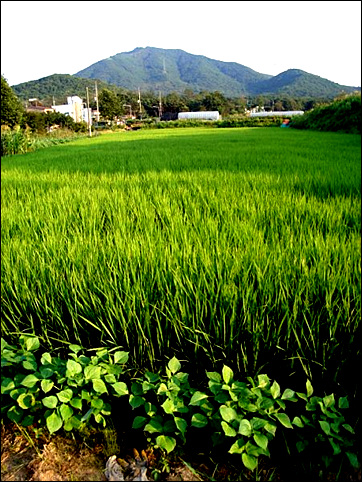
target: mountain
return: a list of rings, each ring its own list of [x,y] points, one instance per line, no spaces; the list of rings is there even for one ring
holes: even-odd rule
[[[296,69],[290,69],[275,76],[259,73],[243,65],[233,62],[225,62],[211,59],[204,56],[190,54],[182,50],[147,47],[137,48],[130,52],[119,53],[107,59],[102,60],[73,75],[65,74],[55,74],[36,80],[11,86],[16,95],[24,101],[34,97],[40,99],[46,104],[53,104],[53,96],[56,104],[65,104],[67,96],[74,95],[86,98],[86,88],[89,88],[90,102],[94,95],[94,83],[96,79],[99,92],[104,88],[118,92],[122,90],[137,92],[139,87],[142,91],[161,92],[165,95],[171,92],[184,93],[186,88],[196,93],[203,91],[213,92],[218,91],[227,97],[235,98],[242,96],[272,95],[326,99],[332,99],[342,92],[347,93],[362,89],[359,87],[343,86],[315,75]]]
[[[93,78],[91,83],[89,79],[76,77],[68,74],[54,74],[40,79],[19,84],[12,86],[13,92],[17,95],[19,99],[26,100],[33,98],[40,99],[44,104],[49,105],[54,104],[53,97],[56,104],[62,104],[66,102],[67,96],[77,95],[82,98],[86,98],[86,89],[88,86],[90,99],[94,96],[94,82]],[[112,90],[114,90],[116,86],[112,86],[105,82],[97,81],[97,87],[99,91],[105,88]]]
[[[296,69],[291,69],[275,76],[259,73],[243,65],[233,62],[226,62],[215,60],[199,55],[194,55],[178,49],[163,49],[151,47],[142,48],[138,47],[132,51],[120,53],[96,63],[76,73],[75,76],[91,79],[100,79],[106,82],[131,90],[141,89],[155,92],[159,90],[166,94],[172,91],[182,93],[186,89],[190,89],[195,92],[206,91],[219,91],[229,97],[260,94],[284,94],[292,96],[325,97],[332,98],[342,92],[352,92],[361,88],[341,85],[315,75]]]

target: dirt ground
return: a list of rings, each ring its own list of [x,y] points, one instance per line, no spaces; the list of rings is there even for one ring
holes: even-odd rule
[[[51,436],[46,432],[35,429],[25,429],[14,424],[1,424],[1,481],[107,481],[105,474],[106,462],[111,455],[116,455],[120,466],[133,455],[133,447],[118,446],[116,433],[111,430],[105,430],[101,432],[84,434],[76,437],[71,434],[55,434]],[[228,481],[235,480],[252,481],[257,480],[261,481],[298,482],[302,480],[298,474],[298,470],[293,470],[286,477],[281,475],[277,468],[272,466],[269,458],[260,463],[258,475],[251,473],[240,466],[233,466],[229,463],[216,462],[208,457],[189,456],[190,458],[182,457],[171,453],[165,458],[158,452],[149,447],[144,450],[147,457],[147,477],[148,481],[164,482],[193,481]],[[357,482],[361,481],[361,470],[350,470],[346,474],[341,473],[338,480],[335,474],[330,473],[321,478],[321,474],[316,472],[309,480],[314,481],[324,481]]]
[[[51,437],[44,435],[37,436],[29,431],[15,425],[1,425],[1,481],[106,481],[105,472],[106,462],[112,451],[118,457],[128,458],[129,454],[117,454],[117,447],[112,437],[103,437],[99,443],[92,442],[92,446],[88,446],[86,442],[55,434]],[[158,479],[164,481],[199,481],[204,480],[195,471],[180,460],[167,464],[158,460],[151,450],[146,450],[148,461],[147,479],[152,480]]]

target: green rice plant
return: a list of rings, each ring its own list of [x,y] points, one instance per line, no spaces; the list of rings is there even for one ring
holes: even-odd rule
[[[355,394],[356,384],[352,368],[360,359],[360,230],[360,136],[263,128],[195,129],[125,132],[105,135],[2,160],[2,333],[14,338],[23,331],[43,337],[51,349],[61,340],[91,348],[95,345],[124,346],[134,364],[155,371],[172,352],[185,359],[194,372],[201,374],[206,366],[220,367],[225,362],[238,372],[256,375],[265,369],[272,377],[307,376],[314,382],[339,385],[349,393]]]

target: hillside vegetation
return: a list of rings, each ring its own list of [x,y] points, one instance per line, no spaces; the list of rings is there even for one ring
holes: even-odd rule
[[[361,134],[361,94],[354,94],[335,101],[327,105],[322,105],[317,107],[310,111],[305,113],[301,116],[295,117],[293,118],[292,127],[299,129],[309,129],[323,131],[345,132],[350,133]]]
[[[232,97],[243,95],[254,95],[272,93],[276,94],[281,93],[293,96],[334,97],[342,92],[352,92],[356,87],[344,86],[304,71],[296,69],[291,69],[276,76],[260,73],[235,62],[224,62],[199,55],[194,55],[178,49],[164,49],[148,47],[137,48],[130,52],[123,52],[98,62],[76,73],[77,77],[96,78],[132,90],[139,89],[169,93],[173,91],[180,93],[189,88],[195,92],[208,91],[219,91],[225,95]]]

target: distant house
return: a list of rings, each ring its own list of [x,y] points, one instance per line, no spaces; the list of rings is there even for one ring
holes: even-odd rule
[[[80,97],[76,96],[68,96],[67,99],[67,104],[61,105],[53,105],[52,107],[55,111],[72,117],[75,122],[81,122],[83,121],[88,123],[88,110]],[[90,113],[90,124],[92,124],[92,112],[90,108]]]
[[[26,108],[26,112],[38,112],[45,113],[54,112],[54,109],[51,107],[44,106],[40,106],[28,105]]]
[[[54,112],[53,108],[49,106],[38,105],[39,100],[36,98],[32,98],[31,100],[30,98],[26,104],[26,112],[38,112],[43,113]]]

